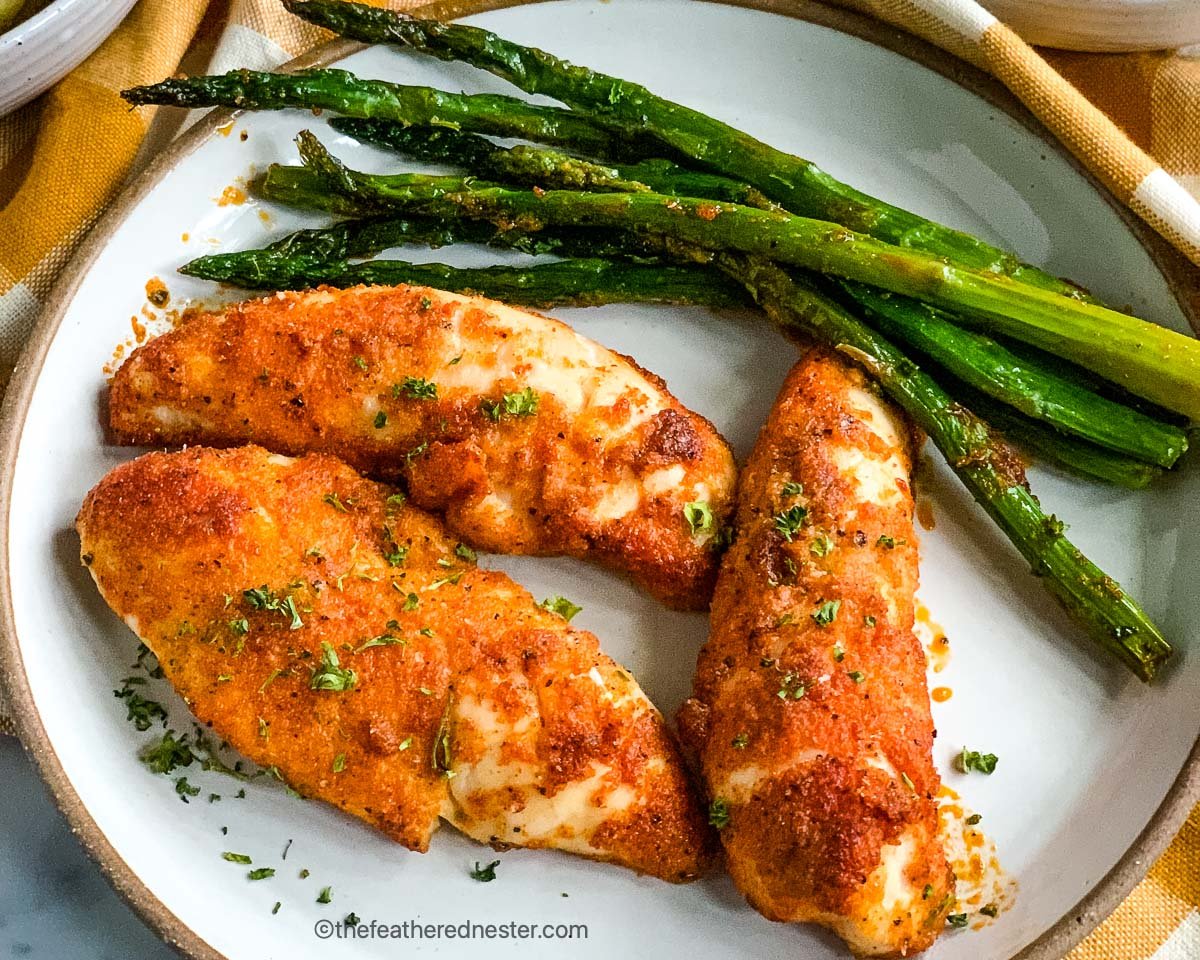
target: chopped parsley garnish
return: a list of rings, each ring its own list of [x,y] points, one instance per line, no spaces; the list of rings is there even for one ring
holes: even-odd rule
[[[439,588],[444,585],[457,585],[464,574],[460,571],[441,578],[436,579],[428,585],[427,590],[434,590]]]
[[[419,606],[420,600],[419,596],[415,593],[407,593],[407,595],[402,609],[407,612],[414,610]]]
[[[462,542],[456,544],[454,551],[455,555],[467,562],[476,562],[477,558],[476,552],[471,548]]]
[[[426,440],[411,449],[405,454],[406,462],[412,463],[411,461],[423,455],[428,450],[429,442]]]
[[[448,361],[448,365],[456,365],[460,363],[463,358],[463,354],[460,354]]]
[[[276,669],[269,674],[257,692],[261,693],[275,680],[281,676],[287,675],[289,671],[286,669]]]
[[[344,771],[346,767],[346,757],[344,753],[339,753],[335,758],[332,765],[332,769],[334,773],[340,773]]]
[[[974,826],[981,822],[982,818],[981,814],[976,813],[967,817],[965,821],[967,825]]]
[[[932,884],[926,884],[923,890],[922,895],[922,900],[928,900],[933,892],[933,888]]]
[[[835,662],[842,662],[845,657],[845,649],[839,641],[832,646],[832,655]]]
[[[450,722],[449,718],[451,702],[448,698],[433,744],[431,759],[432,768],[448,779],[453,777],[450,732]]]
[[[481,411],[486,417],[494,422],[499,422],[503,416],[522,417],[532,416],[536,414],[540,398],[532,388],[528,387],[521,391],[504,394],[500,401],[483,399],[480,404]]]
[[[432,300],[427,296],[422,296],[420,300],[420,308],[422,311],[426,311],[430,309],[432,305]]]
[[[804,506],[798,504],[774,516],[774,522],[775,528],[787,541],[791,542],[794,536],[800,529],[807,519],[808,511]]]
[[[115,697],[124,701],[127,711],[127,720],[133,723],[137,730],[144,732],[150,728],[157,719],[165,726],[167,720],[167,714],[164,708],[157,702],[147,699],[135,691],[131,686],[135,680],[141,683],[145,682],[143,678],[131,678],[125,679],[123,689],[113,691]]]
[[[237,618],[229,621],[228,625],[231,632],[237,636],[245,636],[249,631],[249,621],[245,618]]]
[[[190,797],[194,797],[199,795],[201,791],[200,787],[191,785],[185,777],[180,777],[175,780],[175,792],[184,803],[188,803]]]
[[[328,904],[332,902],[332,888],[328,886],[321,889],[316,900],[317,904]]]
[[[418,400],[436,400],[438,396],[438,388],[436,383],[423,378],[408,376],[401,383],[392,385],[392,393],[395,398],[405,397]]]
[[[833,550],[834,546],[833,540],[826,534],[819,534],[810,544],[809,549],[811,554],[818,557],[825,557]]]
[[[354,505],[356,501],[352,498],[348,498],[343,501],[336,492],[331,492],[324,495],[323,501],[341,512],[349,512],[349,508]]]
[[[254,588],[243,591],[243,598],[252,609],[279,613],[288,621],[290,629],[295,630],[304,626],[292,595],[281,597],[277,595],[265,585],[259,588]]]
[[[256,881],[270,878],[274,876],[276,872],[274,868],[266,867],[251,870],[248,874],[248,878],[252,881]]]
[[[544,599],[539,605],[544,609],[556,614],[568,622],[584,609],[565,598],[557,595],[553,597]]]
[[[864,618],[864,625],[869,627],[873,627],[877,624],[876,618],[872,615],[865,615]]]
[[[410,735],[401,742],[397,748],[398,752],[402,752],[408,749],[412,746],[414,738]]]
[[[227,851],[222,854],[222,858],[227,861],[240,864],[248,865],[252,863],[251,857],[247,855]]]
[[[730,815],[728,803],[724,798],[713,798],[709,806],[708,819],[709,824],[719,830],[725,828],[730,823]]]
[[[357,654],[368,648],[398,645],[406,645],[408,641],[390,632],[370,638],[357,647],[353,652]],[[399,624],[393,620],[388,622],[388,631],[399,630]]]
[[[980,908],[979,913],[990,918],[994,918],[998,916],[999,910],[998,906],[994,903],[990,903]]]
[[[482,867],[477,860],[474,869],[470,870],[469,874],[472,879],[481,882],[490,882],[496,879],[495,868],[500,864],[501,860],[495,860]]]
[[[711,531],[714,524],[714,519],[709,504],[703,501],[686,502],[683,508],[683,513],[693,536]]]
[[[361,370],[366,370],[368,365],[366,359],[360,355],[356,355],[352,357],[352,363]]]
[[[794,624],[796,621],[795,615],[790,612],[779,617],[776,622],[776,627],[779,628]]]
[[[353,688],[357,681],[357,674],[351,669],[341,667],[336,651],[330,643],[323,641],[321,645],[323,650],[322,662],[320,668],[313,673],[310,683],[310,689],[317,690],[339,692],[347,691]]]
[[[968,915],[965,913],[948,915],[946,919],[948,925],[955,928],[966,928],[968,925]]]
[[[859,684],[863,683],[867,676],[861,671],[855,670],[853,671],[848,671],[847,675],[854,683]]]
[[[270,726],[268,722],[261,717],[258,717],[258,730],[260,738],[268,741],[270,737]]]
[[[830,625],[836,618],[841,604],[840,600],[824,601],[811,615],[813,620],[819,625],[824,626]]]
[[[781,700],[798,700],[803,698],[807,692],[807,683],[796,675],[789,673],[783,676],[777,696]]]
[[[355,913],[351,912],[345,918],[343,922],[346,926],[353,927],[358,926],[361,922],[360,918]]]
[[[783,496],[799,496],[803,494],[804,490],[802,483],[792,481],[787,481],[782,487],[781,491]]]
[[[998,756],[990,753],[986,754],[976,751],[968,750],[965,746],[960,754],[956,757],[955,766],[961,772],[965,773],[975,771],[988,775],[992,774],[996,768],[998,761]]]
[[[282,906],[281,902],[277,901],[274,905],[271,911],[272,915],[277,915]]]
[[[393,549],[385,552],[384,557],[390,566],[401,566],[406,562],[409,551],[409,547],[406,545],[395,544],[393,540]]]
[[[735,736],[731,742],[732,747],[736,749],[745,749],[749,742],[749,735],[745,732],[740,732]]]
[[[906,538],[896,538],[886,534],[882,534],[876,541],[876,545],[886,549],[893,549],[897,546],[907,544]]]
[[[186,734],[176,739],[173,731],[166,731],[159,742],[145,747],[139,755],[141,760],[151,771],[161,774],[169,774],[177,768],[190,766],[195,759]]]
[[[376,414],[373,421],[374,427],[377,429],[381,429],[387,426],[388,418],[386,411],[379,410]]]
[[[911,791],[916,792],[915,786],[911,778],[905,772],[901,772],[900,777],[905,786]]]

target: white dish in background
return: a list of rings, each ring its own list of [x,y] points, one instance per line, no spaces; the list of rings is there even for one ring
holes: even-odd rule
[[[108,37],[134,5],[137,0],[56,0],[39,12],[18,22],[10,29],[0,35],[0,117],[23,105],[49,88],[85,59]]]
[[[217,204],[225,188],[271,162],[295,157],[294,133],[309,127],[353,166],[396,169],[395,157],[335,136],[323,117],[299,110],[242,116],[152,172],[85,245],[9,394],[5,429],[11,486],[3,543],[8,565],[9,634],[0,645],[26,739],[76,830],[143,915],[198,957],[317,959],[437,954],[442,957],[657,957],[663,960],[725,960],[736,957],[842,960],[841,942],[818,929],[769,923],[747,906],[724,875],[679,887],[553,852],[506,851],[495,883],[475,883],[467,870],[496,856],[445,827],[421,857],[322,804],[294,800],[269,779],[250,783],[244,800],[232,799],[238,785],[213,772],[185,771],[192,783],[225,799],[182,805],[169,779],[148,773],[135,754],[154,734],[137,734],[111,692],[129,672],[137,640],[105,606],[79,562],[73,519],[86,490],[135,451],[109,445],[100,421],[105,366],[146,304],[146,280],[162,276],[176,306],[233,294],[173,273],[178,264],[201,253],[258,246],[290,229],[321,222],[266,203]],[[1076,543],[1136,594],[1179,647],[1178,661],[1152,689],[1095,655],[940,461],[934,463],[920,493],[933,502],[937,529],[922,535],[922,598],[952,640],[952,659],[935,681],[954,690],[952,700],[934,705],[937,765],[998,844],[1001,860],[1020,886],[1014,907],[982,932],[949,932],[928,956],[933,960],[995,960],[1015,954],[1060,922],[1134,845],[1184,767],[1200,730],[1200,593],[1193,588],[1200,559],[1200,472],[1195,465],[1138,495],[1077,481],[1045,468],[1030,471],[1044,504],[1070,521]],[[1119,214],[1061,154],[1002,110],[905,57],[833,29],[740,7],[675,0],[565,0],[483,13],[470,21],[634,80],[806,156],[864,190],[1002,244],[1155,322],[1188,329],[1162,273]],[[710,416],[744,457],[796,352],[760,319],[738,311],[614,306],[554,313],[663,376],[683,402]],[[541,596],[564,594],[585,607],[575,623],[597,632],[606,651],[628,666],[668,716],[688,692],[706,618],[669,612],[606,572],[568,560],[486,557]],[[366,921],[586,923],[591,935],[559,950],[525,942],[406,942],[318,939],[313,924],[341,920],[350,910]],[[468,68],[391,50],[369,49],[338,63],[362,75],[454,89],[509,92],[505,85]],[[951,757],[965,745],[998,753],[1000,765],[992,777],[953,773]],[[220,858],[228,849],[280,870],[272,880],[247,884],[244,870]],[[401,255],[463,263],[498,257],[446,248]],[[176,730],[191,729],[185,705],[158,686]],[[1060,935],[1068,942],[1098,918],[1072,916]],[[1178,801],[1156,835],[1166,836],[1184,816]],[[334,887],[331,906],[314,902],[326,885]]]
[[[982,4],[1030,43],[1070,50],[1104,52],[1176,49],[1200,43],[1200,0],[979,0]]]

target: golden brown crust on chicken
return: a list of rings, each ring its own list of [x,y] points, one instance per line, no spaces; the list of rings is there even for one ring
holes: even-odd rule
[[[404,479],[416,504],[443,514],[455,533],[490,552],[584,557],[623,571],[664,602],[683,608],[706,608],[716,573],[715,529],[731,514],[736,469],[729,448],[709,421],[683,407],[656,377],[555,320],[486,300],[415,287],[364,287],[279,294],[186,319],[179,328],[136,350],[112,380],[110,427],[126,443],[234,445],[252,441],[282,453],[327,452],[380,479]],[[707,502],[715,521],[711,529],[694,532],[684,513],[687,502]]]
[[[735,539],[723,563],[712,608],[712,635],[700,655],[694,695],[681,712],[684,741],[698,753],[709,794],[730,819],[721,834],[733,878],[752,904],[770,919],[816,922],[833,928],[859,953],[876,956],[913,954],[936,939],[953,896],[953,877],[939,839],[936,801],[940,781],[931,759],[933,735],[923,652],[913,633],[917,561],[911,490],[912,446],[905,429],[870,391],[860,373],[835,355],[813,350],[791,371],[740,480]]]
[[[696,877],[711,859],[709,832],[662,719],[626,672],[598,650],[596,638],[538,606],[527,592],[502,573],[485,571],[429,516],[386,487],[364,479],[332,457],[312,455],[296,460],[249,447],[220,451],[202,448],[145,456],[112,470],[89,494],[78,517],[83,557],[107,602],[151,649],[198,718],[258,765],[275,766],[300,793],[327,801],[374,825],[405,846],[424,851],[441,816],[483,842],[564,849],[676,881]]]

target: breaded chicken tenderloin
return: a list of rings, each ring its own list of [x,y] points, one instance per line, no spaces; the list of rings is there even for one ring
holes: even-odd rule
[[[835,355],[813,350],[789,374],[741,478],[733,544],[724,559],[713,604],[711,635],[699,658],[693,697],[680,712],[685,741],[697,751],[730,871],[751,904],[773,920],[818,923],[836,930],[857,954],[872,956],[912,955],[934,943],[953,900],[954,879],[938,835],[938,775],[930,758],[934,734],[925,677],[925,656],[913,632],[917,561],[910,487],[913,449],[908,427],[871,391],[860,372]]]
[[[598,650],[596,638],[542,608],[505,574],[477,569],[470,551],[447,536],[441,524],[389,488],[364,479],[333,457],[314,455],[295,460],[254,447],[149,454],[112,470],[88,495],[77,520],[84,560],[107,603],[147,645],[200,721],[257,764],[276,767],[295,789],[358,816],[410,849],[425,851],[441,817],[482,843],[556,848],[679,882],[699,875],[710,859],[710,834],[661,717],[629,674]]]
[[[681,406],[660,379],[555,320],[488,300],[415,287],[287,292],[186,319],[179,328],[137,349],[111,383],[110,420],[115,437],[124,443],[233,445],[252,441],[282,453],[325,452],[385,481],[403,478],[415,504],[443,515],[454,533],[487,552],[588,557],[623,572],[672,607],[707,607],[718,563],[717,532],[731,512],[736,467],[728,446],[709,421]]]

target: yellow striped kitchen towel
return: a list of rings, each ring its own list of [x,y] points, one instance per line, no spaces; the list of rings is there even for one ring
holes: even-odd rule
[[[0,121],[0,390],[61,266],[148,150],[140,149],[154,113],[147,108],[131,112],[116,94],[122,88],[168,76],[187,56],[189,69],[218,71],[240,66],[271,69],[323,40],[323,33],[284,14],[275,0],[140,0],[128,19],[85,63],[38,101]],[[1200,74],[1200,50],[1129,55],[1091,55],[1032,50],[971,0],[833,0],[916,33],[1001,78],[1104,183],[1180,249],[1200,264]],[[1198,809],[1162,859],[1117,911],[1070,955],[1068,960],[1195,960],[1200,957],[1200,813]],[[0,732],[10,731],[0,690]]]

